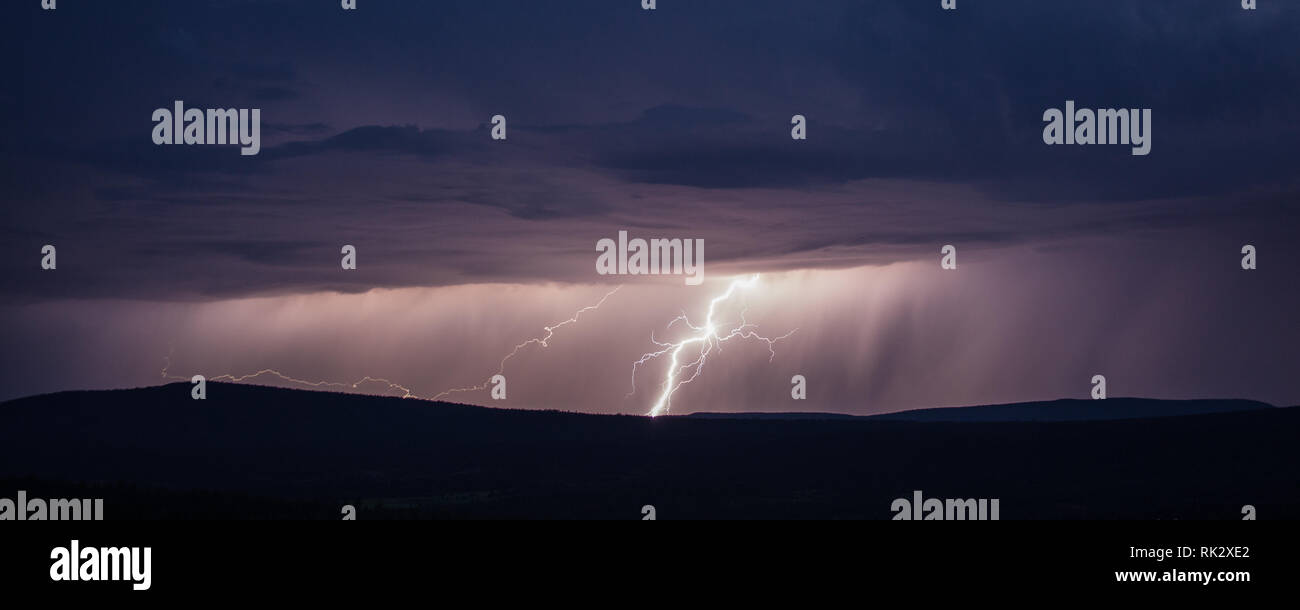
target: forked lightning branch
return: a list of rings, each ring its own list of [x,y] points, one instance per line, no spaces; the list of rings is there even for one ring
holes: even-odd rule
[[[774,337],[758,333],[758,326],[747,319],[747,298],[760,288],[760,275],[754,274],[729,280],[725,288],[711,297],[703,311],[702,322],[697,324],[685,313],[671,319],[663,329],[667,333],[685,334],[671,341],[660,341],[652,331],[650,341],[659,348],[646,353],[631,364],[631,390],[625,398],[635,396],[637,375],[642,368],[662,359],[665,363],[646,414],[653,417],[668,413],[673,399],[682,388],[701,377],[711,356],[720,351],[723,343],[742,338],[765,345],[771,362],[776,357],[775,344],[793,335],[796,329]],[[387,378],[367,375],[353,381],[312,380],[295,377],[274,368],[266,368],[246,374],[223,373],[218,375],[185,377],[171,374],[172,354],[168,355],[161,375],[164,379],[188,380],[196,384],[194,399],[206,399],[206,381],[241,383],[264,379],[310,388],[361,391],[372,389],[406,398],[441,400],[456,394],[490,391],[492,399],[505,399],[506,365],[530,347],[549,348],[559,330],[602,308],[624,286],[619,286],[604,294],[598,301],[579,309],[567,319],[543,326],[541,333],[517,344],[501,357],[495,371],[475,384],[451,388],[426,396],[419,395],[409,387]],[[703,285],[703,239],[628,239],[627,231],[619,231],[617,239],[602,239],[597,242],[597,272],[601,275],[636,275],[681,274],[689,286]]]
[[[662,348],[645,354],[632,365],[632,395],[636,390],[635,382],[638,367],[665,356],[669,361],[662,380],[659,384],[657,397],[648,414],[652,417],[668,413],[673,397],[678,390],[700,377],[711,354],[721,349],[721,344],[732,339],[752,339],[765,344],[769,352],[769,363],[775,356],[774,343],[793,335],[796,329],[778,337],[770,338],[758,333],[757,326],[747,321],[744,307],[728,319],[719,311],[720,307],[736,298],[740,293],[754,289],[758,284],[760,275],[755,274],[746,278],[738,278],[731,281],[726,290],[709,301],[704,321],[699,325],[692,324],[685,313],[669,321],[668,329],[679,323],[689,330],[687,337],[671,342],[659,342],[652,333],[651,341]]]

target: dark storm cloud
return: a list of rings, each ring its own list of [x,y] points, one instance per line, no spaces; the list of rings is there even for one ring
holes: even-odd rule
[[[1262,231],[1295,222],[1300,54],[1293,44],[1300,8],[1271,2],[1252,14],[1216,1],[983,2],[945,13],[926,2],[754,2],[703,0],[646,11],[604,1],[373,3],[349,15],[329,3],[217,1],[94,3],[17,14],[5,39],[19,47],[3,75],[4,145],[5,234],[5,289],[14,295],[174,297],[528,279],[582,279],[590,272],[588,244],[621,228],[708,236],[712,262],[782,268],[884,263],[931,254],[937,240],[988,248],[1099,233],[1139,233],[1243,223]],[[1084,107],[1151,107],[1155,114],[1152,155],[1134,158],[1125,147],[1046,147],[1041,140],[1043,110],[1069,99]],[[234,147],[158,147],[149,142],[150,111],[178,99],[193,107],[261,107],[262,153],[242,158]],[[29,251],[52,239],[100,256],[105,266],[57,289],[28,281]],[[330,276],[339,244],[366,238],[363,278]],[[492,142],[486,122],[498,112],[509,117],[509,141]],[[790,140],[790,116],[808,116],[809,140]]]
[[[277,63],[268,62],[264,63],[252,62],[242,62],[233,64],[229,68],[230,72],[241,79],[253,82],[282,82],[293,81],[297,76],[297,72],[290,63],[282,61]]]
[[[252,97],[259,102],[270,102],[296,99],[302,96],[298,91],[280,87],[263,87],[255,90]]]
[[[302,138],[319,137],[326,135],[331,132],[330,126],[324,123],[286,124],[264,122],[262,125],[263,134],[288,135]]]
[[[824,46],[812,51],[857,88],[864,102],[854,116],[809,114],[810,140],[794,144],[784,137],[787,114],[770,118],[766,124],[716,125],[660,138],[615,139],[601,162],[638,180],[713,187],[798,186],[879,176],[978,181],[993,194],[1011,199],[1048,201],[1129,200],[1228,192],[1266,180],[1294,184],[1290,169],[1299,163],[1295,98],[1300,91],[1300,57],[1291,44],[1297,16],[1275,5],[1269,14],[1250,15],[1237,11],[1210,18],[1223,3],[1069,3],[1011,2],[966,7],[952,15],[919,4],[879,2],[848,6]],[[1155,155],[1134,160],[1126,148],[1046,148],[1041,141],[1043,110],[1062,107],[1068,98],[1081,107],[1153,108]]]
[[[268,159],[279,159],[294,156],[317,154],[328,151],[341,151],[406,154],[427,157],[433,157],[449,153],[455,139],[464,144],[469,144],[464,136],[440,130],[422,130],[415,126],[362,126],[319,141],[295,141],[267,151]]]

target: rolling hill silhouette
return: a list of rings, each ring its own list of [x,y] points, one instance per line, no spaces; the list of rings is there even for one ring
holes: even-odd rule
[[[1052,401],[976,406],[956,408],[928,408],[865,416],[830,413],[696,413],[689,417],[720,419],[869,419],[883,421],[942,422],[1014,422],[1093,421],[1154,418],[1271,409],[1275,408],[1267,403],[1246,400],[1165,400],[1134,398],[1110,398],[1105,400],[1063,399]]]
[[[1300,408],[1276,408],[1248,401],[1161,401],[1110,399],[1103,409],[1089,400],[919,411],[875,417],[692,416],[651,418],[500,409],[380,397],[209,382],[207,401],[191,401],[189,383],[129,390],[64,392],[0,403],[0,497],[12,497],[17,489],[59,497],[103,497],[107,518],[337,518],[342,504],[357,505],[358,518],[640,518],[642,505],[655,505],[658,518],[892,518],[891,501],[921,489],[928,498],[1000,498],[1002,518],[1240,519],[1242,505],[1255,505],[1261,518],[1300,517],[1300,492],[1295,484]],[[1133,409],[1141,418],[1117,419],[1115,410]],[[902,421],[939,418],[965,414],[967,421]],[[1098,420],[1079,420],[1085,404]],[[1048,412],[1060,421],[1033,421]]]

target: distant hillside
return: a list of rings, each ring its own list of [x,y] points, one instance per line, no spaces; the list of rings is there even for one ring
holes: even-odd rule
[[[1103,400],[1064,399],[1052,401],[951,408],[931,408],[870,416],[878,420],[929,422],[1092,421],[1169,417],[1275,409],[1271,404],[1247,400],[1167,400],[1136,398],[1110,398]]]
[[[336,518],[342,504],[355,504],[361,518],[641,518],[641,506],[653,504],[659,518],[891,518],[890,502],[918,490],[936,498],[999,498],[1003,519],[1045,518],[1238,519],[1243,504],[1256,505],[1261,518],[1300,517],[1300,491],[1295,484],[1294,464],[1300,463],[1300,410],[1240,401],[1068,401],[920,411],[874,417],[811,416],[716,418],[711,416],[651,418],[508,410],[392,398],[209,383],[207,401],[191,401],[189,383],[131,390],[57,393],[0,403],[0,497],[12,498],[17,489],[101,493],[109,518]],[[1053,421],[905,421],[928,413],[1032,420],[1050,412]],[[1075,412],[1093,416],[1109,411],[1156,414],[1161,417],[1078,421]]]
[[[774,420],[843,420],[864,419],[864,417],[846,414],[818,412],[783,412],[779,413],[751,412],[728,413],[724,412],[699,412],[681,416],[672,416],[699,419],[725,419]]]
[[[1169,400],[1134,398],[1112,398],[1104,400],[1064,399],[1049,401],[963,407],[931,408],[864,416],[832,413],[723,413],[704,412],[692,414],[687,417],[714,419],[835,420],[850,419],[871,419],[883,421],[942,422],[1010,422],[1095,421],[1150,418],[1236,412],[1276,408],[1269,404],[1257,401],[1231,399],[1227,400]]]

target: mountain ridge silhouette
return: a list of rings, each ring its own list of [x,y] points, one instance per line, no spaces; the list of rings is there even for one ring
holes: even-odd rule
[[[1271,407],[1247,401],[1218,401],[1220,411],[1148,418],[1077,421],[906,421],[875,417],[818,419],[712,418],[705,416],[648,417],[525,410],[237,384],[208,383],[206,401],[191,400],[189,382],[135,389],[62,392],[0,402],[0,497],[12,497],[18,485],[105,493],[107,518],[336,518],[342,504],[357,505],[359,518],[581,518],[640,519],[642,505],[656,505],[658,518],[749,519],[890,519],[890,501],[921,489],[928,498],[1000,498],[1002,519],[1240,519],[1242,505],[1256,505],[1261,518],[1300,517],[1300,496],[1290,466],[1300,462],[1300,408]],[[1159,401],[1166,413],[1180,409],[1178,401]]]

